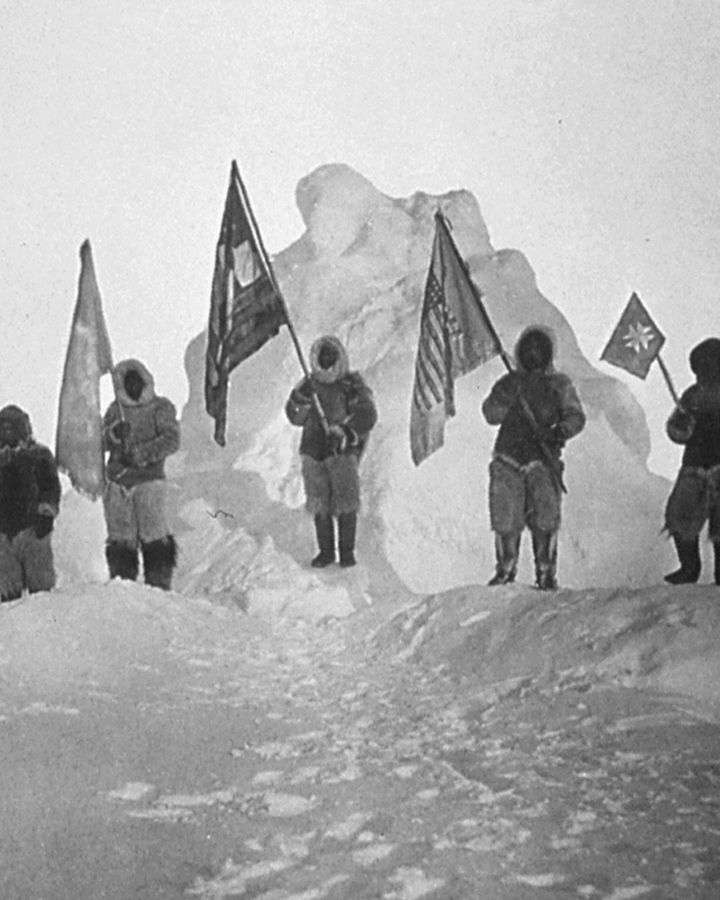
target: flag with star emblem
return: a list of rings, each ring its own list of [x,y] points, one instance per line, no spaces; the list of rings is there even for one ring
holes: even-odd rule
[[[81,265],[77,298],[65,362],[58,409],[55,455],[59,470],[68,475],[73,486],[78,492],[95,500],[102,493],[104,486],[104,455],[103,450],[100,387],[101,375],[112,372],[113,364],[111,349],[102,309],[100,294],[95,273],[90,242],[86,240],[80,248]]]
[[[233,161],[217,247],[212,285],[207,347],[205,387],[206,410],[215,421],[214,440],[224,447],[227,413],[227,404],[230,372],[241,362],[257,351],[272,337],[278,334],[280,326],[286,322],[285,307],[271,271],[237,166]]]
[[[426,281],[415,370],[410,422],[410,443],[413,462],[418,465],[443,445],[445,420],[455,415],[454,378],[472,370],[501,352],[500,343],[466,267],[449,232],[447,222],[440,212],[435,217],[436,225],[431,260]]]
[[[636,294],[633,292],[617,326],[612,334],[608,343],[601,355],[600,359],[619,367],[641,378],[645,378],[653,362],[657,358],[664,343],[665,338]]]

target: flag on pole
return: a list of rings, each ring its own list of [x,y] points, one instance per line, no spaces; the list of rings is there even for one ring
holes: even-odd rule
[[[286,319],[283,301],[270,271],[262,243],[237,166],[233,160],[216,254],[212,285],[207,347],[205,388],[206,410],[215,420],[214,439],[223,447],[225,443],[229,374],[238,364],[261,348],[279,329]]]
[[[466,266],[459,254],[443,216],[437,212],[433,248],[425,289],[416,362],[410,421],[410,442],[413,462],[417,465],[443,445],[445,420],[455,415],[454,392],[454,379],[501,353],[500,342],[481,301],[480,293],[471,280]]]
[[[637,295],[633,292],[618,323],[599,359],[624,369],[642,379],[646,377],[651,365],[658,356],[665,341],[665,337],[655,323]]]
[[[101,495],[104,485],[104,458],[102,442],[102,423],[100,403],[100,377],[113,369],[112,353],[102,310],[101,299],[96,279],[90,242],[86,240],[80,248],[81,267],[77,300],[74,313],[61,386],[56,434],[56,459],[59,469],[68,475],[74,488],[93,499]]]

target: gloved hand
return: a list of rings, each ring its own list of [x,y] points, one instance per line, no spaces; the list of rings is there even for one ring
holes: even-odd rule
[[[687,443],[691,438],[695,429],[696,419],[692,412],[678,405],[667,422],[666,429],[669,437],[676,443]]]
[[[342,454],[357,444],[357,434],[349,426],[345,425],[334,424],[329,427],[328,438],[333,454]]]
[[[541,442],[546,445],[549,449],[562,449],[566,441],[559,424],[547,426],[539,426],[538,431],[538,436]]]
[[[298,385],[293,390],[292,395],[292,399],[295,404],[299,406],[306,406],[311,404],[313,391],[311,382],[309,378],[306,378]]]
[[[681,407],[678,407],[673,416],[673,425],[677,430],[691,434],[695,425],[695,418],[692,412],[686,410]]]
[[[129,468],[136,467],[142,467],[147,465],[148,461],[142,450],[141,446],[130,446],[125,449],[121,456],[121,461],[123,465]]]
[[[48,513],[37,513],[34,518],[34,526],[35,534],[38,539],[42,539],[52,532],[54,525],[54,517]]]
[[[131,430],[130,422],[124,421],[116,421],[111,427],[109,431],[111,438],[115,443],[120,444],[124,443],[129,438]]]

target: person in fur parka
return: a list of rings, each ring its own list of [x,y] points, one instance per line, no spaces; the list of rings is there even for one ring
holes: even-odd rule
[[[666,505],[665,516],[665,528],[674,541],[681,568],[664,577],[669,584],[696,583],[700,575],[701,565],[699,534],[709,519],[709,536],[714,548],[714,581],[720,585],[720,338],[708,338],[694,347],[689,356],[690,367],[697,381],[686,390],[666,423],[666,431],[671,441],[685,446],[680,470]]]
[[[11,601],[20,598],[25,588],[31,593],[52,590],[56,580],[51,539],[55,519],[59,511],[61,487],[55,458],[49,448],[34,440],[29,415],[18,406],[9,405],[0,410],[0,602]]]
[[[491,527],[494,531],[497,567],[491,585],[507,584],[515,580],[522,530],[527,525],[531,531],[536,575],[536,586],[543,591],[557,589],[557,538],[561,516],[561,491],[540,442],[544,444],[561,472],[561,451],[567,441],[583,429],[586,419],[580,400],[569,378],[553,369],[554,343],[550,331],[538,326],[531,326],[520,335],[515,350],[517,369],[502,376],[494,385],[482,405],[483,414],[489,425],[500,425],[490,466],[489,494]],[[522,407],[523,398],[532,413],[537,427],[535,431]]]
[[[106,485],[103,500],[107,532],[106,555],[110,576],[133,580],[137,579],[139,568],[139,550],[142,551],[144,579],[147,584],[169,590],[176,561],[176,544],[167,520],[166,503],[165,459],[180,448],[180,433],[175,407],[169,399],[156,395],[153,376],[139,360],[129,359],[118,364],[113,371],[116,398],[107,409],[103,421],[104,448],[109,454],[106,466]]]
[[[319,552],[310,563],[314,567],[324,567],[336,561],[336,550],[334,517],[338,524],[339,564],[344,567],[355,565],[355,537],[360,495],[358,466],[369,434],[376,422],[377,415],[372,393],[358,372],[350,371],[347,354],[341,342],[333,336],[322,336],[311,347],[311,375],[295,385],[286,404],[285,411],[290,423],[303,428],[300,444],[303,479],[308,511],[313,514]],[[314,391],[329,426],[326,430],[313,400]]]

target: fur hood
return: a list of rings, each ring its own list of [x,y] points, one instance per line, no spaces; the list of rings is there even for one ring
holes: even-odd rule
[[[29,416],[24,410],[17,406],[12,404],[6,406],[0,410],[0,420],[12,422],[20,436],[21,445],[26,446],[33,441],[33,437],[31,423]]]
[[[519,371],[528,372],[527,366],[523,363],[522,358],[529,342],[530,336],[538,336],[545,345],[547,352],[547,362],[543,365],[541,370],[546,374],[550,374],[554,372],[554,361],[556,350],[556,341],[554,332],[549,327],[542,325],[534,325],[526,327],[518,338],[514,351],[514,357],[516,365]]]
[[[693,348],[689,356],[690,368],[700,382],[708,384],[720,384],[720,340],[716,338],[709,338],[702,341]]]
[[[152,375],[143,363],[133,358],[120,361],[113,370],[113,380],[118,400],[121,404],[130,406],[147,404],[155,398],[154,379]],[[131,399],[125,391],[124,382],[125,376],[131,371],[136,371],[145,383],[142,392],[137,401]]]
[[[311,370],[314,378],[323,383],[332,383],[344,377],[349,372],[349,363],[346,350],[338,338],[330,335],[326,335],[317,339],[312,345],[310,355]],[[325,345],[330,345],[337,351],[338,357],[334,365],[328,369],[323,369],[319,364],[319,356],[322,349]]]

